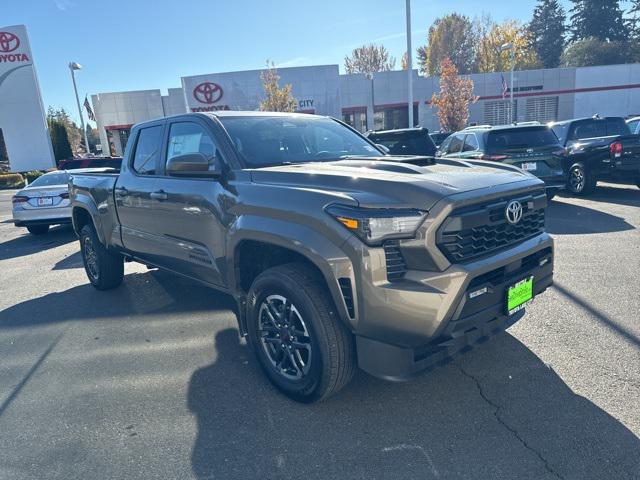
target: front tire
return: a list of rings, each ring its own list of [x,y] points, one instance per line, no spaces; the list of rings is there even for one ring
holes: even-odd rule
[[[49,231],[50,225],[32,225],[26,227],[29,232],[34,235],[40,235],[45,234]]]
[[[322,279],[312,270],[303,264],[288,264],[267,269],[255,279],[249,293],[247,308],[247,325],[249,341],[263,370],[273,385],[290,398],[303,403],[311,403],[325,399],[337,392],[352,380],[357,364],[354,338],[336,314],[335,308]]]
[[[124,260],[122,256],[116,253],[108,251],[100,241],[93,225],[86,225],[81,229],[80,236],[80,245],[85,271],[89,280],[94,287],[100,290],[105,290],[115,288],[122,282],[124,274]]]
[[[569,175],[567,183],[567,188],[572,194],[580,196],[592,193],[596,189],[597,180],[583,162],[575,162],[569,170]]]

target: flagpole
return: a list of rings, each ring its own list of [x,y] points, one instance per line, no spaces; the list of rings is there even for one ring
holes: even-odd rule
[[[412,68],[412,57],[411,34],[411,19],[410,0],[406,0],[406,25],[407,33],[406,31],[407,39],[407,63],[408,85],[408,128],[414,128],[413,100]]]

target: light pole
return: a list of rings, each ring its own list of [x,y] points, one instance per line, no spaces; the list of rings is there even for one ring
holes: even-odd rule
[[[81,107],[79,100],[75,78],[74,70],[79,70],[83,67],[79,63],[75,62],[70,62],[68,66],[71,72],[72,80],[76,99],[77,103],[78,112],[80,117],[81,127],[83,132],[86,150],[86,153],[89,154],[90,152],[87,134],[85,126],[82,112]]]
[[[509,119],[509,123],[513,123],[514,91],[514,77],[515,55],[515,46],[511,43],[506,43],[501,46],[500,50],[501,52],[509,50],[510,52],[510,60],[511,64],[510,73],[510,98]]]
[[[409,123],[408,127],[411,128],[414,126],[413,111],[413,95],[412,72],[412,57],[411,34],[411,21],[410,0],[406,0],[406,20],[407,52],[407,64],[408,86],[408,119]]]

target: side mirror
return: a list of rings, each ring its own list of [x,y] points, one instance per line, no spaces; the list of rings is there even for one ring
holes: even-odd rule
[[[215,178],[221,175],[220,167],[217,162],[213,165],[210,165],[209,160],[205,155],[199,152],[192,153],[176,156],[171,158],[167,161],[166,168],[167,174],[172,176],[201,177],[210,177]]]
[[[390,152],[389,148],[382,144],[375,144],[377,148],[381,150],[384,154],[388,155]]]

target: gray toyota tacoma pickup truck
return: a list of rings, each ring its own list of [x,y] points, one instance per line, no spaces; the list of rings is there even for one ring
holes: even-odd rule
[[[553,283],[553,241],[544,230],[546,199],[543,181],[515,167],[482,161],[390,156],[350,127],[331,118],[300,114],[245,112],[217,112],[180,115],[139,124],[132,129],[120,171],[71,174],[70,187],[73,220],[89,281],[98,289],[114,288],[123,281],[123,262],[132,260],[188,277],[234,296],[240,334],[246,337],[269,381],[290,397],[306,403],[324,399],[349,383],[357,366],[375,376],[392,380],[406,379],[444,363],[513,324],[524,315],[524,306]]]

